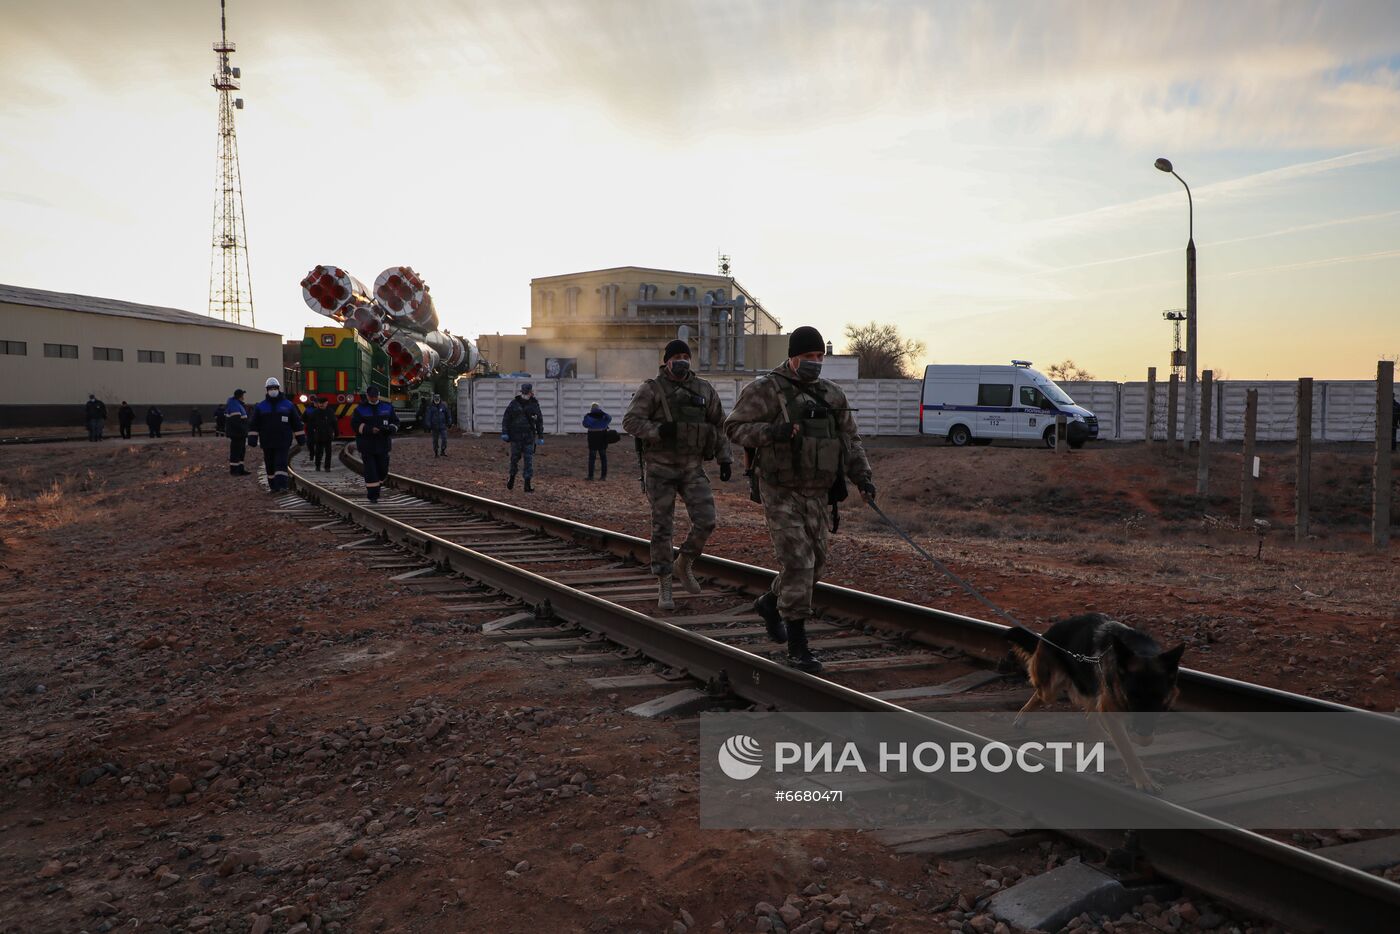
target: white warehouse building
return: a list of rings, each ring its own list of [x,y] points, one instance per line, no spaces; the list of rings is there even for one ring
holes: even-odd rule
[[[191,408],[199,407],[207,422],[212,422],[213,410],[238,388],[245,388],[252,399],[260,398],[265,378],[282,375],[282,335],[177,309],[0,284],[0,429],[42,425],[82,425],[83,406],[91,392],[107,405],[109,423],[115,425],[117,407],[125,400],[135,409],[139,425],[149,404],[159,405],[171,425],[182,423]]]

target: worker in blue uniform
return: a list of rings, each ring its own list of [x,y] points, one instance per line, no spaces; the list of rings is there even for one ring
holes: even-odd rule
[[[380,400],[378,387],[372,385],[365,391],[365,400],[356,406],[352,414],[351,427],[363,464],[364,477],[368,500],[373,503],[378,501],[382,484],[388,477],[392,435],[398,431],[399,421],[391,403]]]
[[[289,488],[288,464],[293,443],[304,445],[306,440],[303,422],[296,405],[282,394],[279,380],[272,376],[265,383],[266,397],[252,407],[247,443],[254,448],[262,445],[270,492],[281,492]]]
[[[434,456],[446,456],[447,438],[447,432],[451,422],[450,410],[446,404],[442,402],[440,394],[434,393],[431,400],[424,413],[424,421],[432,436]]]
[[[246,449],[249,421],[249,411],[244,402],[245,390],[238,388],[225,404],[225,432],[229,439],[229,466],[231,475],[242,476],[249,474],[245,465]]]

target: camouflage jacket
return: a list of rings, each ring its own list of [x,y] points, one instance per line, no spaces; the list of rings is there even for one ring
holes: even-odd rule
[[[729,444],[723,433],[724,415],[722,403],[713,385],[691,372],[681,381],[672,380],[663,366],[657,377],[646,381],[639,387],[623,419],[623,430],[644,443],[647,467],[676,471],[695,467],[712,458],[722,464],[732,462]],[[660,433],[662,425],[668,421],[677,423],[677,434],[673,439],[663,440]]]
[[[756,450],[756,467],[765,483],[810,495],[825,494],[841,470],[857,487],[871,480],[872,472],[845,394],[838,385],[822,378],[810,383],[797,381],[785,363],[746,386],[723,427],[731,443]],[[775,439],[772,426],[784,421],[803,425],[797,439]]]

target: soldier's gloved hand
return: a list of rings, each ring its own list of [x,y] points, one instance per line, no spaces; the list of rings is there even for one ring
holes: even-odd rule
[[[300,434],[295,437],[297,445],[301,446],[305,446],[307,443],[307,436],[304,434]]]
[[[792,440],[796,435],[799,426],[791,422],[780,422],[772,425],[772,434],[774,442],[784,442]]]
[[[258,447],[258,434],[254,433],[250,433],[247,437],[247,445],[254,448]]]
[[[858,486],[866,502],[873,505],[876,498],[876,488],[872,481],[866,481]]]
[[[660,427],[659,431],[659,435],[662,440],[672,440],[676,438],[678,426],[676,422],[663,422]]]
[[[536,439],[536,447],[542,447],[544,443],[544,438],[541,436]]]
[[[731,480],[732,476],[732,464],[729,462],[721,462],[719,469],[719,474],[721,482],[727,482]]]
[[[502,442],[509,442],[510,440],[509,434],[503,432],[500,436]]]

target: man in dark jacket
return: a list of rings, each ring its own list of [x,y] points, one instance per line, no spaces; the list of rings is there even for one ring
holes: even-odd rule
[[[605,481],[607,474],[607,450],[611,416],[602,409],[599,403],[594,402],[581,421],[587,432],[588,454],[588,473],[586,479],[590,481],[594,479],[595,460],[601,460],[601,470],[600,479]]]
[[[368,500],[373,503],[378,501],[382,484],[388,478],[392,435],[397,432],[400,422],[390,402],[380,400],[378,387],[372,385],[365,391],[365,401],[357,405],[352,415],[351,426],[363,464],[365,482]]]
[[[215,436],[222,436],[225,434],[226,420],[225,416],[226,404],[219,404],[214,410]]]
[[[304,444],[306,440],[303,421],[296,405],[281,394],[280,381],[273,377],[265,382],[266,397],[252,407],[247,441],[252,448],[262,445],[270,492],[277,493],[289,488],[288,464],[293,443]]]
[[[202,436],[202,427],[203,417],[198,408],[193,408],[189,415],[189,423],[191,427],[191,436]]]
[[[157,438],[161,437],[161,427],[163,420],[163,412],[156,406],[152,405],[148,407],[146,415],[146,423],[148,427],[149,438]]]
[[[327,471],[331,469],[332,448],[338,433],[338,418],[334,410],[329,405],[326,396],[313,397],[306,412],[306,425],[315,469]]]
[[[131,431],[134,420],[134,411],[126,401],[122,401],[118,414],[120,435],[124,439],[130,439],[132,435]]]
[[[543,421],[541,408],[534,396],[532,383],[523,383],[519,392],[504,411],[502,422],[502,441],[510,444],[510,463],[507,489],[513,489],[520,460],[524,458],[524,492],[532,492],[533,460],[535,445],[543,443]]]
[[[85,424],[87,428],[89,441],[101,441],[105,425],[106,408],[104,403],[96,398],[95,394],[90,394],[85,407]]]
[[[451,417],[449,408],[441,399],[440,394],[434,393],[424,415],[424,421],[432,436],[434,453],[434,457],[446,455],[447,435]]]
[[[245,464],[248,424],[248,410],[244,402],[245,391],[241,389],[236,389],[225,405],[225,429],[230,441],[229,456],[230,475],[241,476],[248,474]]]

